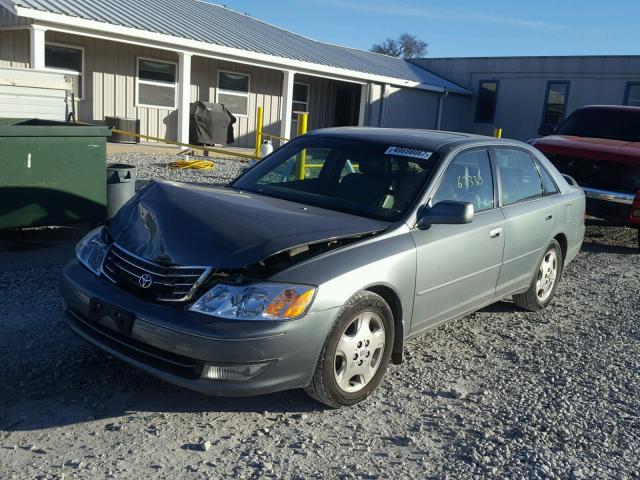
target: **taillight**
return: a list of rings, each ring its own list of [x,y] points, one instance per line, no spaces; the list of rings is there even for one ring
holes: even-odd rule
[[[635,219],[640,219],[640,189],[636,194],[634,201],[632,205],[631,213],[631,217]]]

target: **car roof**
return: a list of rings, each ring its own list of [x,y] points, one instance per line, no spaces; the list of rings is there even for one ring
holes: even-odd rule
[[[309,135],[356,140],[427,149],[437,151],[446,150],[467,144],[474,144],[491,142],[495,144],[503,143],[512,144],[521,144],[521,142],[501,139],[493,137],[464,133],[434,130],[412,129],[365,127],[337,127],[315,130],[307,134]]]
[[[616,110],[636,112],[640,112],[640,107],[635,106],[621,105],[587,105],[576,110],[585,110],[589,109],[604,110]]]

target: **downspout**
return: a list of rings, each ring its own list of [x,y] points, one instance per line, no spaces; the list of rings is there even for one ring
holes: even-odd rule
[[[438,105],[436,121],[436,130],[441,130],[442,116],[444,105],[444,99],[449,95],[449,91],[445,90],[440,96]]]

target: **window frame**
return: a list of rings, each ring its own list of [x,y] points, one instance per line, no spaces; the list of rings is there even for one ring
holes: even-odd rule
[[[541,121],[540,125],[549,125],[555,127],[560,126],[567,118],[567,107],[570,95],[571,87],[571,81],[567,80],[548,80],[546,86],[545,95],[542,112]],[[553,124],[545,122],[548,105],[549,97],[551,86],[555,84],[567,85],[567,86],[561,119],[557,124]]]
[[[560,189],[552,175],[549,171],[542,163],[539,159],[534,157],[534,163],[538,172],[538,174],[541,180],[541,184],[543,192],[543,198],[558,195],[562,192]],[[544,184],[544,180],[542,172],[545,171],[555,188],[555,192],[549,193],[545,192]]]
[[[485,146],[474,146],[456,151],[452,153],[451,157],[443,168],[442,172],[435,181],[427,202],[425,203],[433,207],[432,202],[443,182],[449,169],[459,156],[475,151],[486,151],[491,171],[491,176],[493,188],[493,207],[480,210],[474,210],[474,216],[480,214],[494,210],[500,207],[499,203],[500,197],[498,189],[498,182],[497,171],[493,156],[491,152],[491,146],[483,145]]]
[[[73,74],[77,74],[82,78],[80,83],[82,95],[83,96],[74,98],[78,101],[84,101],[86,97],[86,62],[85,47],[77,45],[58,42],[45,41],[45,68],[47,71],[60,73]],[[81,51],[81,71],[52,67],[46,67],[46,47],[49,46],[60,47]]]
[[[311,94],[311,84],[307,82],[294,81],[294,90],[296,84],[303,85],[307,87],[307,98],[306,102],[292,101],[292,105],[295,103],[306,103],[306,110],[304,111],[298,110],[294,110],[292,106],[292,121],[297,122],[298,115],[293,115],[300,113],[309,113],[309,109]]]
[[[216,75],[216,81],[217,79],[216,87],[215,102],[220,104],[219,97],[220,93],[229,95],[233,95],[247,98],[247,113],[245,114],[236,113],[229,110],[235,117],[240,118],[248,118],[250,111],[250,104],[251,82],[251,74],[244,72],[234,71],[223,69],[218,69]],[[239,75],[246,76],[248,80],[247,83],[247,91],[246,93],[230,90],[220,88],[220,73],[225,73],[233,75]]]
[[[506,208],[544,199],[551,195],[545,195],[541,175],[538,166],[538,159],[528,150],[521,147],[510,145],[492,145],[490,148],[490,153],[495,171],[498,178],[499,208]],[[527,154],[531,160],[538,176],[540,182],[541,194],[539,197],[527,197],[517,202],[504,205],[503,196],[502,180],[498,166],[497,159],[495,152],[497,150],[516,150]],[[562,193],[559,190],[556,194]]]
[[[625,87],[625,91],[624,95],[623,104],[625,106],[630,106],[629,103],[629,98],[630,92],[632,87],[640,87],[640,81],[627,81]]]
[[[498,98],[500,87],[500,80],[496,79],[481,79],[478,83],[478,91],[476,99],[476,103],[474,117],[474,123],[487,124],[494,124],[496,115]],[[492,114],[490,120],[485,121],[483,120],[479,120],[479,98],[482,87],[484,83],[494,83],[496,86],[495,96],[493,101],[492,110]]]
[[[178,96],[179,73],[178,68],[179,68],[178,63],[173,61],[142,56],[136,56],[135,96],[134,107],[147,108],[165,110],[177,110]],[[140,79],[140,60],[145,60],[153,62],[171,64],[175,66],[175,76],[176,74],[175,82],[171,84],[167,82],[159,82],[148,80]],[[139,88],[141,83],[147,85],[167,87],[173,86],[175,92],[174,99],[174,106],[172,107],[157,105],[144,104],[140,102],[140,90]]]

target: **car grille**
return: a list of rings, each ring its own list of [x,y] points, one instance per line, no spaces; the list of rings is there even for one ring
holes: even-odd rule
[[[204,267],[164,266],[142,259],[113,244],[110,248],[103,263],[102,270],[105,277],[125,290],[136,295],[149,300],[156,300],[162,302],[184,302],[190,300],[198,288],[206,278],[211,269]]]

